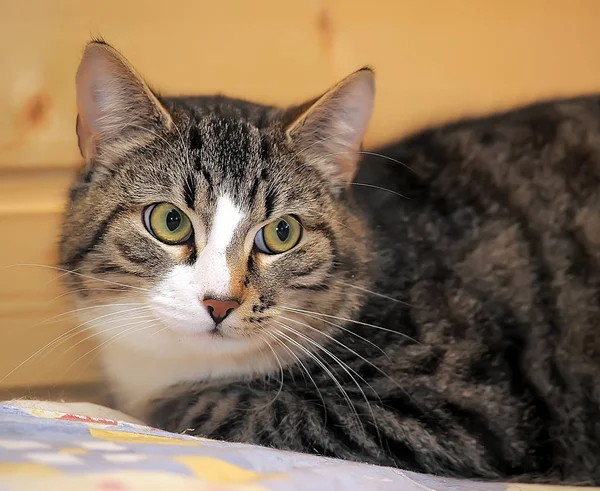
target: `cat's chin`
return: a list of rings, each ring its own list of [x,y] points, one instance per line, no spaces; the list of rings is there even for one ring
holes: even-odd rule
[[[161,356],[168,352],[179,355],[185,354],[195,356],[199,355],[208,356],[218,356],[239,355],[255,349],[256,342],[252,342],[248,337],[239,335],[229,327],[224,325],[217,327],[213,324],[195,324],[188,322],[162,322],[164,327],[159,329],[156,333],[145,336],[141,334],[140,338],[128,340],[139,349]]]
[[[183,336],[188,339],[192,340],[211,341],[221,343],[235,342],[239,343],[240,339],[232,334],[229,329],[213,325],[205,326],[207,325],[179,324],[167,324],[168,329],[174,336]]]
[[[232,335],[216,335],[206,331],[185,329],[184,331],[167,326],[151,334],[140,332],[119,339],[106,345],[101,354],[103,369],[112,391],[117,398],[120,409],[142,418],[144,409],[152,396],[171,386],[179,384],[224,379],[244,379],[251,375],[259,375],[271,373],[280,369],[276,357],[264,356],[264,352],[269,350],[256,339]]]
[[[202,338],[206,339],[211,338],[222,338],[229,337],[222,330],[212,327],[202,327],[190,325],[168,325],[169,330],[176,335],[182,335],[189,336],[195,338]]]

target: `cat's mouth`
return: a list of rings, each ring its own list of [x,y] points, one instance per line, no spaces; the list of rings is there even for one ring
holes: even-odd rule
[[[171,326],[170,330],[179,343],[184,343],[190,348],[200,352],[212,355],[226,353],[231,354],[235,353],[246,352],[249,348],[248,338],[240,335],[227,326],[214,325],[209,328],[205,326],[195,328],[188,325],[187,327],[181,326]]]
[[[217,324],[207,325],[203,323],[196,324],[190,323],[168,323],[168,329],[176,335],[183,335],[189,339],[218,340],[231,339],[235,338],[228,333],[229,329],[221,324]]]
[[[223,332],[219,326],[217,325],[215,325],[207,334],[208,336],[213,337],[221,338],[225,337]]]
[[[163,327],[176,336],[182,336],[192,339],[221,339],[231,337],[228,333],[230,332],[229,324],[230,318],[217,323],[203,312],[196,310],[175,309],[170,305],[167,304],[168,309],[156,301],[152,306],[156,318],[159,319]]]

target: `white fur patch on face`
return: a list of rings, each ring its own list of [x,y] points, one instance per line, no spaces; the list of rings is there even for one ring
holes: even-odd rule
[[[218,199],[216,209],[206,245],[200,252],[194,265],[177,265],[155,288],[151,300],[151,306],[161,319],[172,329],[179,332],[198,333],[211,331],[214,327],[214,323],[201,301],[208,296],[216,296],[227,297],[231,295],[230,288],[231,273],[227,263],[227,250],[244,215],[228,196],[224,195]]]
[[[216,210],[206,246],[199,255],[196,264],[197,275],[201,278],[202,289],[204,294],[226,297],[230,295],[230,280],[231,276],[226,257],[226,251],[240,222],[244,215],[228,196],[225,195],[218,199]]]

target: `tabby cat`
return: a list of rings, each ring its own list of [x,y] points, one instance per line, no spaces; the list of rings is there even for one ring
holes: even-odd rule
[[[368,68],[353,73],[319,97],[297,107],[282,109],[224,97],[163,98],[154,93],[120,54],[101,40],[88,44],[76,77],[79,145],[85,164],[72,186],[61,241],[61,260],[83,321],[101,343],[102,365],[117,406],[153,425],[172,431],[464,478],[600,484],[600,97],[545,102],[504,114],[428,130],[372,154],[360,150],[374,104],[374,75]]]

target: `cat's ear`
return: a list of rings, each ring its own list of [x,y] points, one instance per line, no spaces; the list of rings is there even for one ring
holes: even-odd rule
[[[164,128],[169,129],[173,123],[170,115],[150,89],[124,57],[113,48],[102,41],[92,41],[86,48],[76,75],[76,96],[78,112],[77,123],[77,131],[79,147],[82,155],[88,163],[94,160],[110,162],[137,146],[142,145]]]
[[[337,189],[341,189],[351,182],[357,171],[359,159],[359,153],[373,110],[375,90],[374,75],[371,69],[365,67],[345,78],[319,98],[305,105],[293,115],[293,120],[287,126],[287,133],[298,153],[311,165],[318,167]]]

